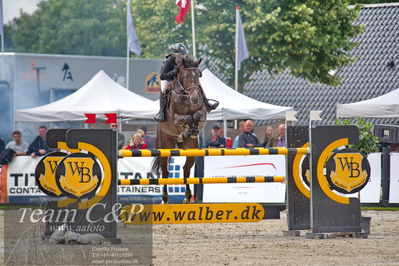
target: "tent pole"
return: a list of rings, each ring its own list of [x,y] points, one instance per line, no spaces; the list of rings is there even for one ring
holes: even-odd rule
[[[118,131],[118,132],[122,132],[122,119],[120,115],[120,111],[118,109],[117,116]]]
[[[223,121],[224,138],[227,138],[227,121],[225,118]]]

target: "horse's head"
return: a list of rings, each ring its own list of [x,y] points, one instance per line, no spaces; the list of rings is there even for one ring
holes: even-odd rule
[[[180,83],[186,94],[188,94],[193,104],[197,104],[199,100],[199,96],[200,78],[200,71],[198,67],[202,60],[202,58],[198,60],[194,60],[187,57],[181,59],[179,69],[178,80]]]

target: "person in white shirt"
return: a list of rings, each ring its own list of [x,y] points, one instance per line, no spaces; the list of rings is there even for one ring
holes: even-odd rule
[[[10,141],[6,146],[7,149],[11,149],[15,151],[15,155],[25,155],[28,153],[26,153],[29,147],[29,144],[26,142],[22,140],[22,134],[20,131],[16,130],[12,133],[12,135],[13,141]]]

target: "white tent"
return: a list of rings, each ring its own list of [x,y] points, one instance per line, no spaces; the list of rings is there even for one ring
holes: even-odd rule
[[[207,69],[205,69],[201,78],[200,81],[205,93],[208,98],[216,100],[220,103],[217,109],[208,114],[208,119],[213,120],[247,119],[265,120],[280,119],[285,119],[285,112],[293,109],[289,107],[278,106],[258,101],[236,91],[226,85],[211,72]]]
[[[381,96],[374,98],[358,102],[346,104],[337,104],[337,117],[351,117],[390,118],[399,118],[399,89],[395,90]]]
[[[108,76],[104,71],[100,70],[93,78],[82,87],[72,94],[65,97],[59,100],[46,105],[28,109],[17,110],[15,116],[15,121],[44,122],[71,121],[83,121],[87,118],[83,114],[88,113],[102,114],[107,113],[116,113],[121,117],[126,117],[138,119],[152,119],[156,113],[158,108],[157,103],[132,92],[117,83]]]
[[[98,114],[111,113],[116,113],[121,117],[131,119],[152,119],[159,110],[159,101],[153,101],[132,92],[123,87],[111,79],[105,72],[101,70],[87,83],[74,93],[50,104],[28,109],[17,110],[15,116],[15,120],[19,122],[27,121],[32,122],[82,121],[86,119],[84,113],[94,113]],[[285,119],[285,112],[292,109],[291,107],[285,107],[273,105],[258,101],[244,95],[230,88],[220,80],[207,69],[205,69],[201,78],[201,84],[208,98],[216,100],[220,102],[219,107],[208,114],[208,120],[251,119],[267,120],[274,119]]]

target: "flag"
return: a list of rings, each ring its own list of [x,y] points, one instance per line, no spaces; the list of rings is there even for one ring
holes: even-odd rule
[[[134,54],[139,55],[141,54],[141,50],[140,43],[137,37],[133,22],[131,8],[130,9],[130,4],[128,4],[127,25],[128,23],[127,32],[128,40],[129,50],[134,53]]]
[[[87,113],[83,114],[85,115],[87,119],[86,120],[84,123],[96,123],[96,114],[92,114]]]
[[[112,124],[117,123],[117,114],[115,113],[105,113],[107,114],[103,114],[105,115],[107,119],[104,123],[108,124]]]
[[[241,62],[248,58],[248,51],[246,42],[245,37],[244,30],[243,30],[241,18],[239,12],[239,8],[237,8],[238,12],[237,11],[237,16],[236,35],[236,43],[237,63],[237,67],[239,71],[241,67]]]
[[[0,0],[0,35],[2,36],[4,35],[3,24],[3,5],[2,0]]]
[[[184,21],[184,17],[185,17],[189,9],[190,5],[190,0],[176,0],[176,5],[179,6],[179,13],[180,14],[176,15],[176,21],[178,24]]]

